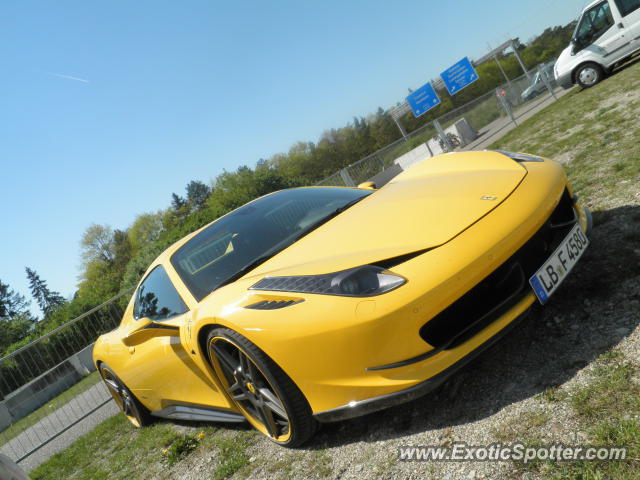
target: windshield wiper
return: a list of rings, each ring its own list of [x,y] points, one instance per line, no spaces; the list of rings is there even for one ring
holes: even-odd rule
[[[216,290],[224,286],[237,280],[243,276],[249,271],[254,269],[274,256],[283,249],[278,250],[261,256],[254,260],[248,264],[242,267],[235,273],[231,276],[218,285],[215,289]]]

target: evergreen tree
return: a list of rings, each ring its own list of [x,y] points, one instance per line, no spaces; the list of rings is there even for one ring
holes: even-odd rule
[[[12,317],[27,313],[27,309],[30,303],[23,296],[10,289],[9,285],[5,284],[0,280],[0,318]]]
[[[175,193],[172,193],[172,200],[171,204],[173,209],[177,211],[178,211],[183,207],[186,205],[186,201],[180,196]]]
[[[192,180],[186,187],[187,199],[187,203],[189,204],[191,211],[201,210],[206,204],[207,199],[211,193],[210,188],[202,182]]]
[[[27,279],[28,278],[32,295],[38,304],[44,315],[46,317],[56,309],[64,304],[65,302],[64,298],[57,292],[49,290],[47,286],[46,281],[42,280],[36,272],[26,266]]]

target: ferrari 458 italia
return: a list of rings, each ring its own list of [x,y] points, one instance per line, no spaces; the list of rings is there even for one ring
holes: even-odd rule
[[[94,362],[117,403],[134,426],[142,426],[153,417],[231,422],[247,421],[275,443],[295,447],[311,437],[319,422],[331,422],[358,416],[416,398],[440,385],[446,378],[504,334],[535,302],[546,303],[587,248],[591,221],[589,211],[579,205],[558,162],[513,152],[483,151],[440,155],[416,164],[380,188],[305,187],[275,192],[246,204],[177,242],[154,261],[137,287],[118,328],[100,337],[94,348]]]

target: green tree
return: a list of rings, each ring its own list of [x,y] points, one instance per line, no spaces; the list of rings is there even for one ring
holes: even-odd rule
[[[65,304],[64,298],[57,292],[49,290],[47,286],[46,281],[42,280],[36,272],[28,267],[26,267],[26,272],[32,296],[36,301],[40,308],[46,318],[55,310]]]
[[[127,233],[131,247],[135,252],[147,244],[156,241],[159,237],[163,229],[163,212],[158,212],[156,213],[149,213],[138,215],[129,229]]]
[[[35,321],[28,312],[24,312],[10,317],[0,317],[0,356],[4,356],[8,349],[11,345],[21,341],[27,337],[34,325]]]
[[[85,231],[80,242],[82,259],[85,264],[97,261],[100,262],[109,262],[113,260],[115,256],[114,247],[114,232],[112,228],[106,225],[91,224]]]
[[[5,284],[0,279],[0,318],[12,317],[26,313],[30,303],[21,295],[10,289],[9,285]]]
[[[177,193],[172,193],[172,198],[171,205],[174,210],[179,210],[187,204],[186,200],[182,197],[176,194]]]
[[[206,206],[207,199],[211,193],[211,189],[206,185],[202,182],[193,180],[186,186],[187,202],[190,207],[191,211],[200,210]]]

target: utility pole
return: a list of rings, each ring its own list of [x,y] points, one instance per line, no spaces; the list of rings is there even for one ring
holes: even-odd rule
[[[515,56],[521,67],[523,71],[527,77],[530,82],[532,79],[530,72],[527,69],[521,57],[520,56],[516,47],[515,41],[512,39],[510,42],[511,47],[514,52]]]

